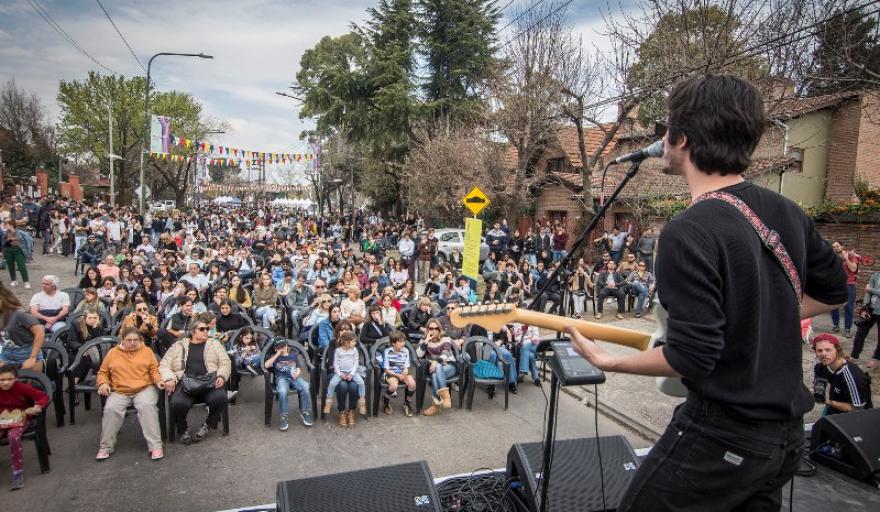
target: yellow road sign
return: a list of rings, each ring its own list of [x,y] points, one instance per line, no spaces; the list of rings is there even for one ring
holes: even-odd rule
[[[480,211],[490,204],[490,200],[488,198],[478,187],[474,187],[462,200],[462,203],[471,211],[473,215],[477,215]]]

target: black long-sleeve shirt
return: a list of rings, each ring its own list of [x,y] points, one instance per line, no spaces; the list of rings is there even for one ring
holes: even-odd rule
[[[659,240],[657,260],[657,288],[661,303],[669,313],[668,333],[663,352],[670,365],[684,377],[684,384],[694,393],[727,405],[731,411],[748,419],[781,421],[800,417],[812,408],[812,397],[803,382],[799,305],[786,275],[769,250],[762,245],[750,223],[732,206],[718,200],[708,200],[693,205],[666,225]],[[721,189],[742,199],[769,228],[776,231],[798,271],[804,293],[823,303],[839,304],[846,301],[845,274],[829,243],[823,240],[812,222],[795,203],[767,189],[745,182]]]

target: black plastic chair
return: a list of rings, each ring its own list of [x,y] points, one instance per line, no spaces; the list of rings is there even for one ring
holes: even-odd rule
[[[81,346],[66,372],[68,379],[68,407],[70,415],[70,424],[75,425],[76,395],[80,393],[84,394],[83,401],[85,410],[91,410],[91,397],[93,393],[97,394],[96,373],[108,351],[118,344],[118,338],[111,336],[103,336],[86,342]],[[74,382],[74,370],[79,366],[86,353],[92,349],[96,349],[99,356],[98,361],[92,360],[89,374],[77,383]]]
[[[66,288],[59,291],[66,293],[69,297],[70,301],[70,311],[73,311],[84,298],[84,290],[77,288]]]
[[[170,396],[166,393],[162,393],[166,396],[159,402],[164,404],[160,408],[160,425],[163,431],[163,439],[167,437],[168,442],[174,442],[176,437],[176,430],[170,404]],[[223,426],[221,431],[223,436],[228,436],[230,431],[229,408],[229,401],[227,400],[223,404],[220,416],[220,422]],[[193,407],[207,407],[206,402],[193,402]],[[228,392],[229,388],[228,380],[224,385],[224,389]],[[178,382],[177,386],[183,385]]]
[[[106,331],[107,333],[112,328],[113,324],[113,320],[107,312],[102,310],[98,310],[98,313],[101,318]],[[67,324],[69,326],[80,321],[85,313],[82,309],[79,312],[73,313],[68,316],[66,320],[64,320]]]
[[[66,414],[63,397],[64,378],[65,372],[69,365],[68,350],[63,346],[57,343],[50,341],[42,343],[41,351],[44,357],[45,373],[52,383],[52,397],[54,405],[56,418],[56,426],[60,428],[64,426],[65,422],[64,417]]]
[[[374,417],[378,416],[380,398],[383,396],[382,389],[387,387],[387,382],[383,377],[384,371],[381,366],[384,352],[390,345],[390,340],[387,336],[377,340],[370,348],[370,360],[373,372],[372,387],[372,404],[371,413]],[[418,389],[418,384],[423,378],[420,373],[421,369],[416,351],[414,347],[409,341],[405,341],[405,349],[409,351],[410,355],[410,367]],[[405,383],[400,383],[401,387],[405,387]]]
[[[459,388],[458,397],[459,395],[459,410],[463,405],[464,391],[466,386],[463,376],[463,367],[460,354],[458,349],[454,343],[452,343],[452,349],[455,359],[452,363],[457,369],[455,376],[447,379],[447,383],[450,387],[450,397],[452,397],[452,384],[457,384]],[[430,374],[428,371],[429,362],[423,358],[418,360],[421,370],[422,378],[417,381],[416,400],[417,412],[421,412],[423,408],[426,389],[428,385],[432,383]]]
[[[467,410],[471,410],[474,392],[477,384],[491,386],[501,386],[504,390],[504,407],[506,411],[509,403],[509,390],[507,385],[507,377],[509,370],[509,363],[503,358],[500,350],[493,341],[481,336],[472,336],[466,340],[461,352],[462,369],[465,376],[465,383],[462,390],[467,389]],[[491,354],[495,354],[496,359],[493,364],[501,366],[502,375],[499,379],[485,378],[479,378],[474,375],[474,368],[479,361],[490,361]]]
[[[275,377],[273,369],[264,369],[263,373],[264,381],[264,424],[266,427],[270,426],[274,400],[277,395],[275,388]],[[309,372],[310,376],[317,374],[313,365],[305,348],[299,343],[293,340],[287,339],[287,343],[297,355],[302,366]],[[316,392],[314,386],[310,385],[310,395],[312,406],[312,417],[317,417],[317,402],[315,398]],[[268,343],[263,347],[262,354],[262,361],[265,362],[271,356],[270,353],[274,354],[272,343]],[[289,393],[297,393],[292,388]]]
[[[46,431],[46,409],[43,409],[39,415],[30,419],[30,423],[22,436],[23,439],[29,439],[34,441],[41,472],[43,474],[50,472],[50,468],[49,457],[51,452]],[[50,405],[53,398],[52,383],[46,375],[29,370],[19,370],[18,380],[22,381],[42,391],[48,395],[50,399]],[[0,441],[0,445],[4,445],[8,444],[8,439],[4,436]]]
[[[322,357],[322,363],[320,367],[320,408],[321,420],[326,419],[323,410],[326,403],[327,390],[329,386],[329,382],[332,377],[332,364],[333,352],[336,347],[331,343],[324,349]],[[365,369],[364,377],[365,381],[365,400],[368,411],[371,410],[372,386],[373,371],[369,353],[362,343],[357,342],[356,346],[360,356],[361,364]]]
[[[255,375],[248,371],[234,368],[235,362],[230,354],[231,362],[233,366],[233,372],[230,378],[230,389],[237,390],[242,377],[253,378],[263,374],[262,364],[262,360],[259,368],[255,369],[259,372]],[[266,345],[270,343],[275,336],[272,332],[261,327],[257,327],[249,326],[253,332],[255,340],[260,349],[261,355]],[[244,327],[230,333],[225,346],[228,352],[232,351],[233,345],[239,336]],[[230,401],[235,404],[235,398]]]

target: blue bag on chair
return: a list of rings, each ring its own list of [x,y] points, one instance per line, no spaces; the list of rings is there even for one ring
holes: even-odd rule
[[[485,360],[479,360],[474,366],[473,370],[475,378],[480,379],[495,379],[499,380],[503,379],[503,374],[502,369],[492,362]]]

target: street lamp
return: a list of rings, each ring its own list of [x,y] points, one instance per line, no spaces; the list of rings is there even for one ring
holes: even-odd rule
[[[114,160],[124,160],[121,156],[111,153],[107,153],[107,157],[109,161],[110,173],[110,197],[111,207],[115,207],[115,189]]]
[[[195,57],[205,59],[213,59],[213,56],[207,55],[203,53],[196,54],[188,53],[182,53],[162,52],[154,55],[149,59],[147,70],[145,98],[144,102],[145,116],[145,138],[149,137],[150,133],[149,108],[149,98],[150,86],[151,66],[154,59],[160,56],[170,56]],[[145,205],[145,170],[144,165],[145,145],[142,139],[140,157],[140,183],[139,206],[139,213],[143,216]]]

